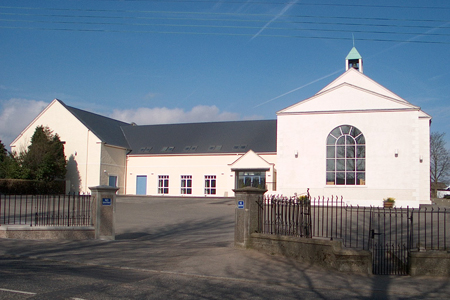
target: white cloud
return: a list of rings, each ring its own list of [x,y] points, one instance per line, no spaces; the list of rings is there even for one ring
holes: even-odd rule
[[[193,107],[189,112],[179,108],[170,109],[165,107],[159,108],[142,108],[126,110],[114,110],[110,117],[116,119],[127,122],[133,122],[139,125],[158,124],[180,123],[199,122],[224,121],[240,120],[239,114],[230,112],[220,112],[219,108],[215,106],[208,106],[200,105]]]
[[[0,115],[0,139],[5,146],[9,149],[9,145],[31,121],[48,105],[48,103],[41,101],[23,99],[15,98],[14,98],[1,102]]]
[[[222,111],[216,106],[208,106],[200,105],[194,107],[188,111],[178,108],[170,109],[165,107],[155,108],[143,108],[124,110],[114,110],[110,117],[127,122],[134,122],[140,125],[155,124],[186,123],[195,122],[231,121],[245,119],[249,120],[254,119],[262,119],[261,116],[254,115],[241,118],[241,116],[237,113]],[[0,101],[0,139],[5,146],[9,149],[9,145],[21,132],[48,104],[47,102],[16,98]]]
[[[150,100],[158,96],[158,95],[159,94],[150,92],[148,93],[144,96],[145,101],[146,100]]]

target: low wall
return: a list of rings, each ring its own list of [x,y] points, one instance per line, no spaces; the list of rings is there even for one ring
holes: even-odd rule
[[[432,203],[442,208],[446,208],[450,207],[450,199],[437,198],[433,198],[432,201]]]
[[[450,277],[450,251],[431,251],[409,251],[409,274],[412,276],[443,276]]]
[[[0,227],[0,238],[23,239],[61,239],[72,240],[95,239],[95,226],[78,227],[56,226],[38,226],[32,227],[28,225],[5,225]]]
[[[372,257],[370,251],[347,249],[342,249],[342,243],[338,241],[283,236],[271,235],[267,234],[251,233],[251,241],[247,247],[270,254],[276,254],[291,258],[314,265],[333,269],[338,271],[365,274],[372,274]]]
[[[116,195],[118,188],[106,186],[97,186],[95,187],[89,187],[92,192],[92,221],[91,226],[37,226],[8,224],[6,225],[0,225],[0,238],[23,239],[54,239],[77,240],[93,239],[110,240],[115,240],[115,223],[116,201]]]

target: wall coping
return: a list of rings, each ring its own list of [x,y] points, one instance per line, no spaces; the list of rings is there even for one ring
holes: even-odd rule
[[[366,255],[371,252],[367,250],[350,249],[342,247],[342,242],[338,240],[332,240],[320,238],[308,238],[287,236],[268,234],[256,233],[252,233],[251,236],[253,238],[273,240],[286,241],[297,243],[306,244],[311,244],[328,246],[332,247],[334,253],[338,255]]]
[[[94,226],[40,226],[18,225],[2,225],[4,226],[0,226],[0,231],[54,231],[84,231],[95,230]]]
[[[411,257],[426,258],[450,258],[450,250],[444,251],[446,250],[430,250],[422,251],[412,250],[408,253],[410,253]]]

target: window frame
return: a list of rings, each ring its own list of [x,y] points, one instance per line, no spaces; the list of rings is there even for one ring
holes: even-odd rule
[[[117,187],[118,185],[118,176],[113,174],[109,174],[108,177],[108,186],[113,187]],[[112,181],[111,183],[112,178],[114,180],[113,185],[111,185]]]
[[[217,176],[215,175],[205,175],[204,178],[205,185],[204,188],[204,194],[207,195],[216,195],[217,189]]]
[[[169,194],[169,175],[158,175],[158,194]]]
[[[185,194],[189,195],[192,194],[192,175],[181,175],[181,188],[180,192],[184,195]]]
[[[340,125],[331,130],[326,139],[326,163],[325,167],[326,171],[326,186],[366,186],[366,143],[364,134],[357,127],[350,125]]]
[[[240,170],[235,170],[235,177],[236,179],[235,188],[240,188],[249,187],[247,186],[263,189],[267,188],[266,187],[266,178],[268,170],[266,169],[238,169]]]

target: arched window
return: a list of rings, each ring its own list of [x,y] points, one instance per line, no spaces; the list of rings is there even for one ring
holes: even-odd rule
[[[326,154],[326,181],[327,185],[365,185],[365,140],[364,136],[360,130],[350,125],[341,125],[331,131],[327,138]]]

